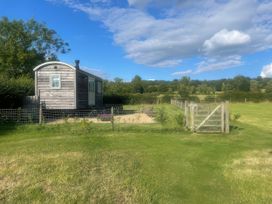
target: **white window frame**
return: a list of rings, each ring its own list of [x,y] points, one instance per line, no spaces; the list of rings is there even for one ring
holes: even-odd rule
[[[51,89],[60,89],[61,87],[61,78],[60,74],[52,74],[50,77],[50,85]],[[52,86],[53,84],[52,85],[53,79],[53,77],[57,77],[59,80],[59,86],[58,87],[54,87]]]

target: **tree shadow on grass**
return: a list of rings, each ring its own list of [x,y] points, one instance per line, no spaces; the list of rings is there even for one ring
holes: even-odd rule
[[[0,123],[0,138],[5,136],[15,131],[16,131],[16,130],[18,126],[18,124],[14,123]]]
[[[230,125],[230,132],[232,132],[241,131],[245,129],[242,127],[240,127],[236,125]]]

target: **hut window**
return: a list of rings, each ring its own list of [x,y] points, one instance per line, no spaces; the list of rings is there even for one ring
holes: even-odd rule
[[[56,89],[57,89],[61,88],[61,84],[60,75],[56,74],[52,75],[51,75],[50,81],[51,85],[51,88]]]
[[[97,91],[100,95],[102,92],[102,84],[103,83],[99,82],[97,84]]]
[[[95,82],[90,80],[89,83],[89,91],[91,92],[95,92]]]

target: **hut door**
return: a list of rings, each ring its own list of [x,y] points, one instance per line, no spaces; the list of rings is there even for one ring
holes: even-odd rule
[[[90,106],[94,106],[95,104],[95,80],[93,78],[89,77],[88,78],[88,105]]]

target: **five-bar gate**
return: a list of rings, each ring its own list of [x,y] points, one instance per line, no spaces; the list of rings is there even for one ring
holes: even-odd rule
[[[229,103],[227,102],[222,103],[218,104],[214,103],[215,104],[209,104],[189,103],[185,102],[184,113],[185,111],[185,124],[186,128],[187,128],[194,132],[200,132],[205,133],[203,132],[212,133],[229,133]]]

